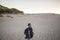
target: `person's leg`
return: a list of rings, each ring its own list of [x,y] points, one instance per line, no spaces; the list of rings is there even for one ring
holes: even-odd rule
[[[29,34],[27,40],[30,40],[30,37]]]
[[[28,37],[28,35],[26,33],[25,39],[29,38]]]
[[[27,38],[27,40],[30,40],[30,38]]]

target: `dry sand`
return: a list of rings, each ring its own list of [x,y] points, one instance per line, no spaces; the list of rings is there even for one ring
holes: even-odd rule
[[[6,15],[2,15],[5,17],[0,17],[0,39],[3,40],[27,40],[25,38],[24,31],[26,27],[27,29],[27,24],[30,23],[32,24],[32,26],[34,33],[34,37],[30,40],[60,40],[60,15],[50,14],[37,14],[31,15],[33,14],[29,15],[26,14],[24,15],[16,14],[18,15],[14,14],[16,15],[12,14],[4,14]]]

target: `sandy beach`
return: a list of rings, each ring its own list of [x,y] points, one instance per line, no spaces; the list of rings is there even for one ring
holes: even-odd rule
[[[60,15],[56,14],[28,14],[30,15],[26,14],[22,15],[18,14],[3,14],[4,17],[0,17],[0,40],[27,40],[25,38],[24,31],[27,27],[27,24],[30,23],[32,24],[32,26],[34,33],[34,37],[30,40],[60,40]]]

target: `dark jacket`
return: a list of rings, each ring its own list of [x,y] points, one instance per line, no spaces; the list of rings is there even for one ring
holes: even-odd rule
[[[28,39],[27,38],[32,38],[33,36],[33,29],[30,27],[29,27],[25,29],[24,34],[27,36],[24,38]],[[30,34],[30,37],[29,36]]]

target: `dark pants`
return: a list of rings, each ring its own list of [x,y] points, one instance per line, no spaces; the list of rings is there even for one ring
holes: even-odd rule
[[[30,38],[34,37],[33,36],[33,34],[30,34],[30,37],[27,33],[25,39]]]

